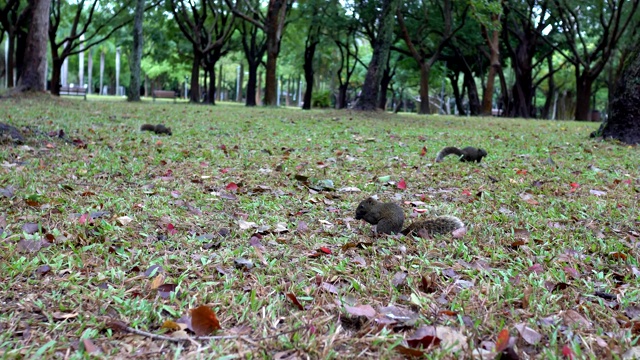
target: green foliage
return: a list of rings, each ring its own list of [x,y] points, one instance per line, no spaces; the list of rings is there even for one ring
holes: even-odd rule
[[[326,91],[315,91],[312,98],[312,107],[317,108],[328,108],[332,106],[332,92],[328,90],[324,90]]]

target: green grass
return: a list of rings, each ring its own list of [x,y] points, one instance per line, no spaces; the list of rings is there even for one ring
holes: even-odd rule
[[[468,357],[485,342],[495,342],[504,327],[515,340],[515,351],[537,358],[561,358],[565,344],[580,358],[616,357],[637,345],[640,318],[629,319],[640,298],[638,266],[640,176],[638,148],[587,139],[598,124],[488,118],[469,118],[287,109],[249,108],[227,103],[212,107],[167,102],[138,104],[77,98],[49,99],[38,97],[0,101],[1,121],[29,130],[27,145],[0,145],[0,188],[15,187],[14,197],[0,196],[0,279],[0,352],[6,357],[84,357],[82,339],[88,338],[107,356],[147,354],[152,357],[218,358],[223,355],[269,359],[284,351],[310,358],[401,357],[396,347],[423,325],[439,325],[465,336],[467,346],[460,356]],[[442,236],[431,239],[396,237],[373,238],[370,225],[353,220],[356,204],[369,195],[401,203],[410,222],[415,200],[429,215],[454,214],[467,223],[468,231],[461,239]],[[159,327],[167,320],[175,320],[201,305],[210,305],[219,318],[223,334],[241,334],[243,338],[222,340],[172,343],[116,332],[104,326],[113,318],[135,327],[158,335],[167,332]],[[418,321],[386,326],[349,314],[344,305],[371,305],[380,315],[381,307],[394,306],[413,312]],[[484,147],[490,154],[481,165],[458,162],[452,155],[436,165],[432,160],[439,149],[447,145]],[[177,284],[181,295],[161,298],[144,272],[155,263],[164,269],[164,283]],[[249,243],[254,230],[241,230],[240,219],[273,229],[283,222],[290,232],[263,234],[260,250]],[[356,186],[362,192],[314,191],[294,176],[308,176],[310,182],[331,179],[336,189]],[[173,129],[173,137],[163,137],[137,131],[142,123],[163,123]],[[514,326],[523,322],[542,336],[540,343],[529,345]],[[27,251],[24,240],[40,241],[46,235],[53,243],[36,251]],[[442,346],[426,349],[430,358],[450,358],[452,354]],[[38,223],[46,231],[30,235],[21,229],[25,223]],[[250,259],[255,267],[248,270],[235,269],[234,259]],[[406,279],[398,288],[391,283],[398,272],[406,272]],[[298,310],[286,296],[293,292],[306,309]],[[106,211],[91,222],[82,223],[81,215]],[[225,187],[232,182],[240,186],[233,200]],[[45,135],[62,128],[69,141]],[[594,295],[596,290],[615,296],[615,302]],[[422,288],[422,277],[433,279],[428,289]],[[342,250],[343,244],[374,243]],[[408,185],[404,191],[394,184],[403,178]],[[323,247],[332,253],[309,257]],[[296,231],[301,221],[307,224],[308,231]],[[125,226],[118,217],[134,219]],[[76,138],[87,147],[73,145]],[[51,269],[42,275],[43,264]],[[378,181],[388,175],[391,182]]]

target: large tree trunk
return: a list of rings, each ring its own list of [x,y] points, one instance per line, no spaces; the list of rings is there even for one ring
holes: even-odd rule
[[[243,84],[244,72],[244,67],[242,63],[238,66],[240,66],[239,75],[239,79],[237,82],[239,88],[237,89],[236,94],[236,102],[241,102],[242,100],[243,92],[242,88]]]
[[[133,38],[133,47],[130,60],[129,58],[130,68],[130,83],[127,96],[128,101],[140,101],[141,71],[141,61],[143,46],[143,20],[145,0],[137,0],[134,19]]]
[[[614,138],[628,144],[640,144],[640,47],[638,47],[632,62],[626,68],[617,84],[609,106],[609,118],[603,130],[603,136],[606,138]]]
[[[577,82],[576,85],[576,99],[575,120],[584,120],[582,121],[590,120],[590,105],[591,93],[593,81],[590,77],[583,74],[576,77]]]
[[[548,70],[548,90],[546,96],[545,103],[542,110],[541,118],[546,119],[550,118],[549,114],[550,114],[551,107],[554,101],[554,98],[556,93],[554,77],[553,68],[553,59],[552,55],[547,56]]]
[[[265,105],[270,106],[276,106],[278,97],[277,90],[277,59],[280,49],[280,44],[285,23],[285,18],[287,11],[287,0],[270,0],[265,21],[265,31],[267,39],[266,43],[267,51],[265,97]]]
[[[103,95],[103,82],[104,78],[105,58],[105,54],[104,50],[100,52],[100,72],[99,89],[98,93],[99,95]],[[56,83],[55,86],[58,86],[58,83]],[[53,84],[52,87],[54,86]]]
[[[191,72],[190,93],[189,99],[191,103],[200,103],[200,90],[199,81],[200,65],[202,57],[196,46],[194,44],[193,51],[194,59],[193,59]]]
[[[32,0],[32,15],[28,34],[23,67],[23,72],[20,83],[22,90],[41,91],[45,91],[46,67],[47,55],[46,57],[49,23],[49,13],[51,0]]]
[[[399,4],[399,0],[382,0],[382,10],[379,19],[379,31],[372,45],[373,49],[372,57],[368,67],[360,97],[354,107],[355,109],[369,111],[375,110],[378,100],[380,85],[389,54],[391,43],[393,39],[393,26],[395,21],[395,17]]]
[[[421,100],[420,105],[418,112],[420,114],[430,114],[429,89],[430,67],[425,63],[420,63],[420,90],[419,88],[420,100]]]
[[[466,88],[469,102],[469,115],[474,116],[479,115],[481,110],[481,106],[477,89],[476,83],[471,71],[464,71],[464,77],[463,81]]]
[[[378,98],[378,109],[386,110],[387,101],[388,99],[387,94],[393,75],[390,68],[389,64],[387,64],[381,80],[380,88],[380,92]]]
[[[248,106],[256,106],[256,99],[257,79],[257,75],[259,63],[257,62],[254,63],[250,61],[248,63],[248,70],[247,91],[245,105]]]
[[[313,41],[305,48],[304,58],[304,62],[303,66],[306,85],[304,96],[303,105],[302,110],[311,110],[312,95],[314,79],[314,75],[313,62],[314,56],[318,42]]]
[[[347,107],[347,98],[348,84],[346,83],[341,85],[340,85],[338,89],[338,95],[336,104],[336,108],[339,109],[343,109]]]
[[[217,93],[216,81],[215,62],[213,63],[208,64],[207,71],[209,74],[209,87],[207,90],[207,102],[211,104],[211,105],[215,105],[216,103],[215,101]]]
[[[63,62],[58,58],[54,57],[52,60],[52,67],[51,86],[50,93],[53,95],[58,96],[60,95],[60,91],[62,66]]]
[[[459,71],[455,71],[450,73],[449,77],[453,90],[456,107],[459,115],[466,115],[466,112],[464,108],[462,96],[458,82],[460,73]]]
[[[10,32],[8,35],[8,63],[6,66],[7,79],[8,83],[8,87],[14,87],[15,85],[14,75],[15,63],[15,37],[17,36]]]

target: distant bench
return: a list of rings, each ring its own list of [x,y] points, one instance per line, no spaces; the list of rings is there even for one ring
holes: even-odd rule
[[[85,101],[86,100],[87,88],[81,87],[77,87],[61,86],[60,89],[59,94],[62,95],[79,96],[83,96]]]
[[[153,90],[152,93],[154,103],[157,97],[158,98],[170,98],[174,99],[174,104],[176,101],[176,95],[175,91],[161,90]]]

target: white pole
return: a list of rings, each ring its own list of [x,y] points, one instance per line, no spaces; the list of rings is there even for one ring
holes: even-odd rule
[[[100,83],[99,94],[102,95],[107,95],[104,93],[103,86],[103,76],[105,64],[105,54],[104,50],[100,52]]]
[[[66,58],[63,62],[62,68],[61,71],[61,85],[63,86],[67,86],[68,84],[68,58]]]
[[[299,79],[298,90],[298,107],[301,107],[302,105],[302,81],[303,80]]]
[[[241,86],[240,81],[240,75],[241,67],[239,64],[237,67],[237,80],[236,99],[239,99],[240,97]]]
[[[93,49],[91,48],[88,53],[88,81],[87,94],[91,94],[92,90],[92,73],[93,61],[92,57],[93,53]]]
[[[280,79],[278,79],[277,82],[277,106],[280,106],[280,96],[281,86]]]
[[[80,36],[80,42],[79,46],[80,50],[79,57],[79,73],[78,77],[79,81],[79,85],[80,87],[84,87],[84,43],[83,45],[84,38],[84,34]]]
[[[116,85],[115,83],[116,87],[115,92],[116,96],[120,95],[119,83],[120,69],[120,48],[119,46],[116,50],[116,80],[115,78]]]

